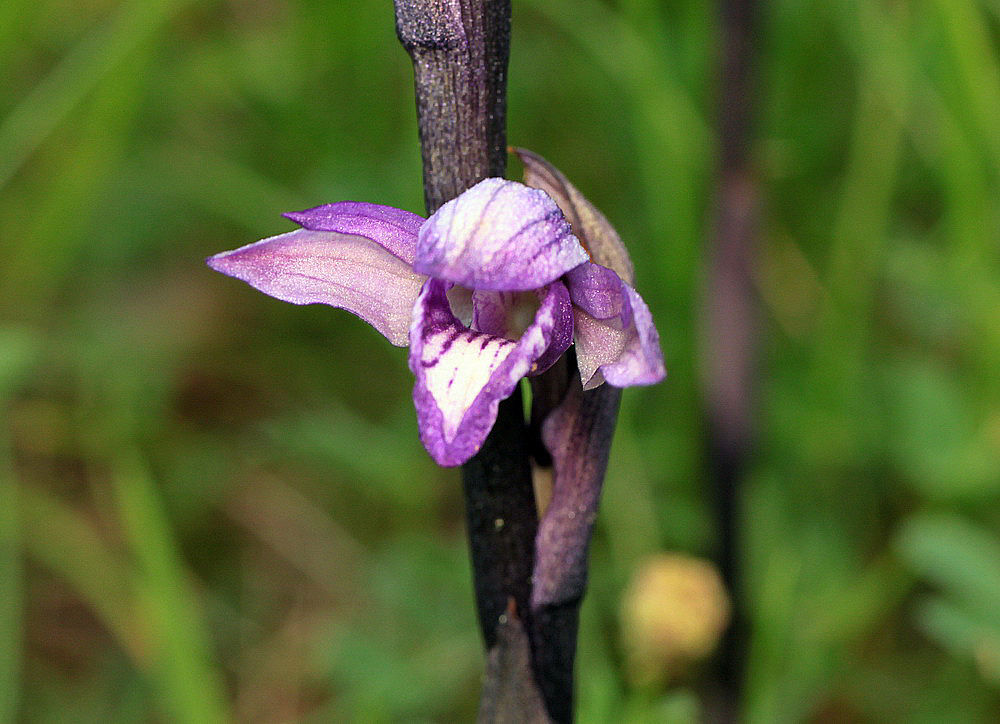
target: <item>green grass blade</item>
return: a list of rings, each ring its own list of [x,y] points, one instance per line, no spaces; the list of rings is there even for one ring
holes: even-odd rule
[[[676,267],[681,259],[691,262],[701,250],[695,242],[701,229],[698,184],[710,162],[711,130],[689,93],[681,85],[674,70],[661,51],[658,35],[653,42],[638,29],[601,3],[590,0],[579,2],[558,1],[536,2],[533,7],[583,47],[630,97],[636,134],[643,141],[638,159],[644,182],[641,187],[648,193],[646,206],[659,244],[658,254],[670,259]],[[678,278],[690,276],[680,272]]]
[[[31,12],[37,12],[37,5],[29,0],[5,0],[0,6],[0,67],[7,67],[10,59],[20,48],[18,46],[23,44],[23,26]]]
[[[0,124],[0,187],[4,186],[44,141],[95,88],[106,75],[118,66],[155,33],[178,3],[173,0],[157,0],[153,2],[138,0],[122,5],[112,19],[99,27],[78,43],[48,75],[14,109]]]
[[[91,609],[138,665],[144,662],[146,645],[133,600],[129,593],[127,563],[102,537],[86,517],[58,498],[37,487],[25,486],[18,492],[22,515],[23,543],[30,557],[62,578]]]
[[[856,38],[859,69],[858,107],[838,213],[833,230],[827,285],[830,297],[818,346],[816,374],[824,376],[823,387],[841,393],[847,386],[857,390],[856,379],[868,338],[874,294],[892,211],[892,195],[896,186],[904,126],[910,103],[908,49],[901,19],[863,1],[845,22],[845,34],[861,29]]]
[[[23,558],[23,539],[21,505],[15,480],[9,439],[5,427],[0,435],[0,722],[17,721],[21,686],[22,636],[24,611]],[[0,411],[4,410],[13,390],[36,356],[38,341],[32,333],[14,328],[0,328]]]
[[[158,0],[154,3],[133,2],[121,7],[117,15],[68,56],[13,112],[0,127],[0,186],[56,128],[60,127],[53,140],[61,144],[58,153],[46,154],[44,168],[39,163],[36,169],[43,191],[27,203],[17,197],[21,186],[11,185],[11,194],[0,207],[5,224],[21,228],[19,243],[3,252],[0,283],[8,294],[4,301],[16,299],[16,315],[40,315],[58,286],[72,276],[72,265],[77,263],[81,247],[89,241],[86,233],[96,210],[95,201],[118,166],[128,144],[145,92],[143,70],[153,57],[157,37],[171,8],[177,7],[182,0]],[[62,122],[72,117],[72,125]]]
[[[900,552],[916,573],[941,586],[953,600],[960,601],[969,608],[990,617],[1000,629],[1000,541],[995,534],[951,513],[915,515],[901,531],[897,542]]]
[[[981,140],[992,157],[994,166],[1000,170],[1000,63],[989,34],[989,27],[977,4],[969,0],[936,0],[937,11],[955,67],[959,92],[965,101],[964,110],[976,125],[981,136]]]
[[[17,717],[19,692],[22,642],[21,631],[23,596],[19,504],[7,453],[5,448],[0,454],[0,721],[15,721]]]
[[[152,676],[161,696],[163,709],[172,721],[188,724],[212,724],[229,720],[219,670],[212,661],[211,648],[200,602],[191,584],[190,576],[178,552],[177,544],[152,480],[137,453],[121,452],[113,479],[113,488],[127,544],[138,564],[134,584],[139,604],[153,633]]]

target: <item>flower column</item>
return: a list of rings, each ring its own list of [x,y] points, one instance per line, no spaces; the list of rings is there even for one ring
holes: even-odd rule
[[[418,120],[424,172],[425,199],[428,215],[485,177],[503,177],[506,166],[506,83],[510,30],[510,0],[395,0],[397,35],[413,61]],[[499,405],[498,419],[482,448],[462,469],[478,615],[487,650],[487,671],[480,717],[486,720],[514,713],[531,720],[547,720],[531,665],[531,649],[526,632],[530,630],[531,586],[537,520],[527,433],[523,417],[520,387]]]

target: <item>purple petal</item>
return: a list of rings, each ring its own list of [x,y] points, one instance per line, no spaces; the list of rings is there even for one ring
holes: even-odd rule
[[[420,229],[414,269],[425,274],[476,289],[503,291],[525,291],[545,286],[588,259],[586,252],[572,233],[570,226],[555,203],[543,192],[512,181],[490,177],[439,208]]]
[[[562,173],[544,158],[526,149],[516,148],[515,152],[524,164],[524,181],[526,185],[544,190],[554,199],[571,224],[574,233],[589,251],[592,261],[614,270],[627,283],[634,284],[634,269],[629,255],[617,233],[601,212],[588,201],[566,178]]]
[[[414,213],[393,207],[361,202],[344,201],[320,206],[302,211],[283,214],[288,218],[308,230],[358,235],[376,242],[395,256],[412,265],[415,255],[417,237],[424,218]]]
[[[633,288],[619,279],[613,271],[591,263],[573,271],[566,276],[574,306],[575,341],[578,364],[584,389],[589,390],[606,381],[617,387],[653,384],[662,380],[666,374],[661,353],[658,334],[646,304]]]
[[[394,345],[406,347],[413,307],[425,278],[413,272],[409,265],[377,243],[360,236],[300,229],[210,257],[206,263],[213,269],[244,281],[266,294],[294,304],[321,303],[348,310],[371,324]]]
[[[609,384],[618,387],[623,387],[655,384],[663,380],[666,375],[658,334],[648,307],[637,291],[623,282],[623,288],[627,296],[633,322],[629,328],[625,348],[614,363],[603,365],[600,370]]]
[[[471,297],[472,307],[472,322],[469,326],[478,331],[515,340],[520,336],[520,330],[516,330],[517,325],[513,317],[522,315],[525,311],[530,310],[532,320],[539,304],[538,296],[531,292],[504,292],[481,290],[474,290]]]
[[[597,319],[609,319],[621,316],[624,308],[624,297],[622,291],[622,281],[618,274],[609,268],[593,263],[585,263],[567,273],[567,280],[573,304]]]
[[[549,369],[565,352],[572,345],[574,336],[573,309],[567,288],[560,282],[553,282],[546,290],[546,295],[539,310],[539,314],[545,309],[545,315],[552,320],[548,346],[545,350],[535,361],[529,371],[529,376],[539,375]],[[536,323],[539,318],[536,314]]]
[[[573,343],[573,310],[568,290],[561,282],[554,282],[543,289],[530,292],[502,292],[475,290],[472,295],[473,311],[472,329],[513,340],[519,339],[536,320],[539,309],[546,303],[551,310],[555,321],[548,349],[536,360],[527,376],[534,376],[546,371]]]
[[[450,284],[437,279],[428,279],[417,301],[410,336],[410,366],[416,377],[414,398],[422,441],[433,458],[441,465],[452,466],[464,463],[478,451],[496,420],[499,401],[509,396],[521,378],[536,371],[562,345],[559,355],[568,347],[570,322],[568,293],[562,284],[552,284],[532,323],[517,341],[469,329],[456,318],[449,305],[447,294]]]

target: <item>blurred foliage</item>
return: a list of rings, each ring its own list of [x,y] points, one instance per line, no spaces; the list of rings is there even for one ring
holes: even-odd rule
[[[279,213],[349,197],[423,210],[409,61],[396,42],[389,0],[4,0],[0,10],[0,378],[0,721],[249,721],[467,721],[474,713],[481,667],[457,473],[433,466],[418,443],[404,354],[345,313],[281,304],[205,269],[202,257],[289,229]],[[996,0],[773,0],[762,17],[754,154],[766,207],[755,269],[761,314],[757,449],[746,491],[744,564],[752,630],[745,721],[995,721],[1000,715],[1000,7]],[[692,0],[516,0],[510,80],[510,139],[554,161],[615,222],[634,254],[640,288],[658,320],[671,378],[657,388],[627,392],[595,545],[579,655],[579,721],[696,721],[710,665],[643,687],[631,682],[619,616],[622,594],[646,557],[664,549],[711,558],[716,538],[705,472],[697,358],[702,263],[711,233],[718,23],[713,4]]]

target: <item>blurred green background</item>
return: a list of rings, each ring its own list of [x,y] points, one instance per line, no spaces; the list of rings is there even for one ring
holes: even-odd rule
[[[435,468],[418,442],[404,352],[343,311],[282,304],[203,267],[204,256],[293,228],[279,213],[346,198],[423,210],[409,60],[396,42],[389,0],[4,0],[0,5],[0,522],[0,722],[467,721],[474,715],[481,668],[457,471]],[[761,309],[758,443],[745,489],[745,575],[752,636],[744,708],[746,722],[987,722],[1000,716],[1000,3],[994,0],[773,0],[763,8],[753,154],[765,203],[755,274]],[[658,321],[670,377],[658,387],[626,392],[595,542],[578,661],[580,721],[696,721],[710,666],[669,651],[655,677],[637,676],[620,610],[634,575],[660,550],[711,559],[718,541],[706,473],[697,358],[699,299],[712,216],[718,28],[714,5],[700,0],[515,0],[508,138],[545,155],[607,214],[631,247],[640,288]],[[664,605],[662,616],[700,616]]]

